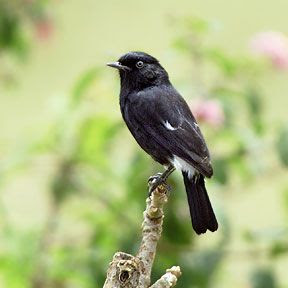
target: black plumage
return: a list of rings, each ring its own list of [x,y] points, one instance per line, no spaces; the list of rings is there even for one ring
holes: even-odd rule
[[[211,177],[214,173],[211,165],[209,152],[202,134],[194,117],[186,102],[172,85],[169,80],[168,74],[160,64],[157,59],[143,52],[129,52],[123,56],[116,62],[106,64],[119,70],[121,83],[120,100],[120,106],[123,118],[127,126],[139,145],[156,161],[164,165],[170,167],[166,176],[173,171],[174,167],[180,169],[183,175],[190,211],[192,221],[192,225],[197,234],[205,233],[207,229],[211,231],[217,231],[218,225],[205,186],[204,177]]]

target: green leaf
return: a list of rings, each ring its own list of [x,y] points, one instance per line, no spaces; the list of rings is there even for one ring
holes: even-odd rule
[[[28,232],[20,232],[19,230],[13,229],[11,225],[9,230],[1,231],[1,249],[0,260],[1,280],[1,284],[3,283],[4,287],[18,288],[19,287],[29,287],[30,282],[32,277],[35,270],[35,265],[38,254],[38,236],[36,233]]]
[[[218,48],[213,48],[211,49],[207,49],[206,54],[207,58],[211,60],[225,75],[230,76],[234,76],[235,74],[238,70],[238,64],[237,59],[235,59],[231,56],[227,55],[227,53]]]
[[[151,171],[151,159],[146,156],[143,151],[137,150],[134,155],[127,170],[127,174],[125,176],[126,181],[125,182],[125,188],[126,194],[129,200],[129,201],[133,200],[139,203],[143,203],[147,195],[144,193],[135,193],[135,191],[145,191],[145,187],[147,184],[147,179],[149,178]]]
[[[72,94],[71,105],[74,107],[80,102],[83,97],[83,96],[87,90],[94,81],[99,75],[100,73],[100,69],[97,67],[95,67],[85,72],[76,83],[73,89],[72,90]]]
[[[172,44],[174,48],[180,52],[181,52],[184,53],[182,52],[188,53],[186,52],[191,52],[191,46],[186,39],[187,38],[182,37],[178,37],[178,38],[174,40]]]
[[[280,256],[287,253],[288,251],[288,243],[286,242],[282,242],[278,241],[274,243],[273,243],[269,250],[269,256],[273,258]]]
[[[275,276],[273,272],[273,271],[268,268],[263,268],[261,267],[254,271],[251,276],[251,283],[253,288],[276,288],[277,286]]]
[[[226,184],[228,180],[228,166],[229,162],[226,158],[222,157],[218,157],[213,160],[214,174],[214,179],[220,183],[222,184]]]
[[[21,24],[22,20],[12,9],[9,4],[7,4],[0,2],[0,53],[2,49],[7,52],[11,52],[20,57],[24,57],[27,51],[26,49],[27,44],[23,33]]]
[[[163,228],[163,236],[162,243],[167,243],[175,245],[188,245],[193,240],[192,235],[193,237],[190,217],[188,215],[189,214],[188,209],[188,204],[185,208],[188,213],[186,214],[188,217],[185,219],[182,217],[180,211],[177,211],[176,201],[173,199],[169,199],[169,201],[167,209],[168,213],[166,213]]]
[[[254,88],[249,88],[245,93],[248,109],[250,119],[255,132],[259,134],[263,133],[264,126],[262,120],[261,114],[262,110],[262,100],[260,92]]]
[[[62,204],[67,198],[69,196],[75,193],[76,191],[73,181],[73,173],[74,163],[70,161],[63,161],[60,166],[58,172],[52,181],[51,189],[54,200],[57,205]]]
[[[243,239],[249,243],[250,245],[250,243],[254,243],[256,240],[257,242],[257,240],[253,232],[249,230],[247,230],[245,229],[242,233],[242,235]]]
[[[204,34],[208,32],[209,31],[211,26],[209,22],[201,18],[197,17],[193,16],[195,17],[188,17],[184,20],[187,27],[190,31],[199,34]]]
[[[98,165],[103,167],[108,159],[107,154],[108,156],[107,150],[109,149],[109,145],[112,140],[122,126],[122,123],[116,122],[115,121],[103,116],[98,116],[96,117],[88,118],[81,126],[79,130],[78,140],[78,144],[75,153],[75,158],[79,161]]]
[[[262,106],[260,94],[257,90],[253,88],[248,88],[246,94],[246,98],[248,102],[248,106],[251,114],[258,115],[260,114],[262,110]]]
[[[199,287],[203,288],[214,287],[215,280],[215,276],[222,262],[225,255],[223,249],[219,248],[220,249],[204,249],[199,251],[195,251],[191,254],[186,252],[182,263],[178,264],[182,267],[180,268],[187,272],[183,274],[183,285],[180,287]],[[191,286],[191,279],[193,279],[193,286]]]
[[[278,139],[276,143],[276,146],[279,157],[281,161],[284,166],[288,167],[288,127],[283,127],[280,132],[279,135]]]

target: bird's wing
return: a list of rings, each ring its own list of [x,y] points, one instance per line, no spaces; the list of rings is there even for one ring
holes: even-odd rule
[[[196,169],[207,177],[213,176],[213,170],[211,165],[209,152],[204,139],[195,119],[190,109],[185,101],[173,87],[169,88],[153,87],[153,89],[146,89],[141,92],[135,93],[129,106],[133,115],[139,126],[144,130],[146,134],[151,136],[151,140],[155,141],[170,152],[173,155],[177,156],[186,161]]]

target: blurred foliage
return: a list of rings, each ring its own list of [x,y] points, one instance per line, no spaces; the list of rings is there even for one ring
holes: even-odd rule
[[[52,23],[47,10],[47,4],[51,1],[47,0],[0,0],[0,79],[3,83],[12,82],[13,78],[13,69],[11,66],[11,57],[15,58],[18,60],[22,60],[26,59],[30,47],[30,43],[34,38],[43,39],[49,36],[49,35],[52,30]]]
[[[279,134],[276,145],[277,145],[277,149],[280,159],[283,164],[283,165],[288,166],[288,127],[284,127],[280,130]]]
[[[14,228],[5,215],[5,209],[1,206],[1,232],[0,269],[1,281],[8,287],[88,287],[102,287],[109,262],[115,251],[135,252],[139,245],[142,214],[145,204],[147,179],[159,169],[145,153],[128,145],[132,140],[126,141],[127,133],[122,121],[101,104],[106,101],[103,90],[108,77],[101,67],[93,67],[80,77],[69,94],[60,115],[43,134],[41,138],[26,149],[26,155],[2,171],[0,177],[12,179],[19,171],[14,168],[46,154],[53,164],[53,171],[48,175],[50,204],[45,226],[24,233]],[[270,68],[264,67],[249,55],[231,55],[231,51],[214,46],[208,40],[214,24],[192,16],[176,22],[183,34],[176,39],[173,49],[186,57],[191,69],[203,73],[188,83],[191,94],[196,93],[203,100],[212,99],[220,102],[225,117],[221,125],[214,127],[203,120],[201,124],[207,136],[207,143],[213,143],[213,161],[215,176],[210,190],[220,187],[223,191],[239,177],[243,186],[259,177],[259,170],[266,153],[262,148],[269,139],[262,100],[261,77]],[[219,214],[221,228],[210,248],[200,248],[192,230],[181,179],[174,176],[170,179],[173,191],[167,206],[163,233],[153,271],[153,279],[159,278],[165,269],[175,264],[183,267],[183,275],[179,282],[179,287],[214,287],[218,282],[223,262],[230,251],[231,231],[225,211]],[[22,54],[27,40],[22,22],[39,16],[47,1],[0,1],[0,52]],[[264,239],[267,243],[263,259],[276,259],[287,252],[287,228],[279,233],[258,234],[254,231],[245,231],[243,238],[257,252],[261,248],[259,243]],[[269,268],[260,268],[255,263],[255,270],[252,274],[249,286],[255,288],[278,287],[275,276]],[[276,145],[282,163],[288,166],[288,130],[283,128]],[[110,89],[105,95],[115,94],[115,89]],[[203,79],[207,73],[214,76],[209,79]],[[72,226],[72,231],[66,231],[67,225]],[[11,4],[18,8],[13,10]]]
[[[255,270],[252,275],[251,277],[252,287],[255,288],[273,288],[277,287],[275,277],[271,269],[267,268],[260,268],[256,270]]]

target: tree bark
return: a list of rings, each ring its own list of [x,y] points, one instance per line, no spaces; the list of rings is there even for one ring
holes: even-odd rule
[[[157,244],[161,236],[164,214],[163,207],[168,200],[168,187],[165,182],[157,187],[147,199],[146,202],[146,209],[144,212],[144,220],[142,224],[142,241],[138,252],[136,256],[131,255],[123,252],[117,252],[113,257],[113,259],[108,268],[106,282],[105,280],[104,288],[149,288],[166,288],[175,286],[179,277],[181,276],[181,272],[180,267],[176,266],[166,270],[165,274],[150,287],[151,277],[151,273],[156,253]]]

